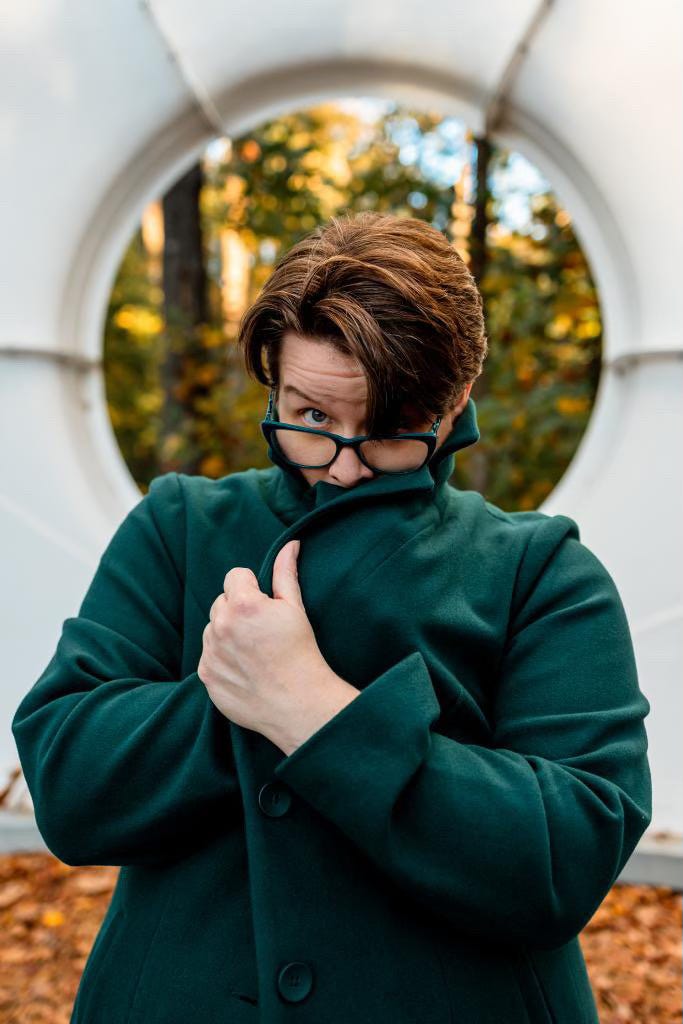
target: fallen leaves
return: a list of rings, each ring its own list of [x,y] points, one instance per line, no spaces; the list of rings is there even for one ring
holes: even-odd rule
[[[108,905],[119,872],[117,867],[69,867],[48,853],[0,855],[0,1024],[68,1024],[82,971]],[[678,1024],[682,1021],[681,996],[682,945],[681,941],[682,895],[666,887],[615,885],[579,937],[603,1024]]]
[[[596,913],[579,936],[599,1010],[601,1024],[678,1024],[683,1018],[681,986],[682,944],[682,894],[667,887],[619,885],[612,888]]]
[[[66,865],[50,854],[36,853],[0,855],[0,1024],[69,1024],[78,983],[113,890],[118,874],[117,867],[94,867],[74,868]]]

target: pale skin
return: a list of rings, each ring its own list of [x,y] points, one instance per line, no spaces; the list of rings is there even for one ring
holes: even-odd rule
[[[223,590],[211,605],[210,620],[203,632],[203,651],[196,671],[213,703],[227,719],[264,735],[288,756],[361,692],[331,669],[320,650],[304,604],[297,573],[300,539],[285,543],[273,562],[272,597],[262,592],[252,569],[234,566],[224,577]],[[346,437],[365,433],[367,382],[361,365],[323,341],[285,333],[280,347],[278,410],[281,421],[328,430]],[[352,449],[347,448],[326,468],[300,470],[311,486],[321,479],[337,486],[350,487],[377,474],[364,465]],[[464,388],[456,405],[443,416],[436,441],[439,448],[468,401],[472,383]],[[405,430],[428,431],[432,423],[415,420],[413,410],[406,408]],[[293,386],[315,401],[307,401],[287,388]]]

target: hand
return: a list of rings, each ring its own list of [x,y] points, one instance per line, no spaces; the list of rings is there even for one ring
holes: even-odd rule
[[[297,565],[300,540],[287,542],[278,553],[273,566],[273,598],[263,593],[252,570],[245,567],[235,567],[225,575],[223,593],[216,598],[210,609],[210,620],[203,632],[203,649],[197,671],[212,701],[221,713],[235,723],[263,734],[288,754],[360,692],[333,672],[321,653],[305,609],[298,580]]]

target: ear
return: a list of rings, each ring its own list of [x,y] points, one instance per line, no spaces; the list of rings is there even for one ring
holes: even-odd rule
[[[471,381],[465,386],[457,403],[450,412],[454,420],[461,413],[467,404],[474,381]]]

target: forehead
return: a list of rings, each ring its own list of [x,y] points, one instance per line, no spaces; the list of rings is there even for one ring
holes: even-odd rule
[[[314,399],[345,406],[356,412],[365,408],[368,390],[366,377],[362,367],[355,359],[341,352],[328,342],[304,338],[288,332],[283,338],[280,353],[279,367],[280,375],[280,393],[286,398],[299,400]]]

